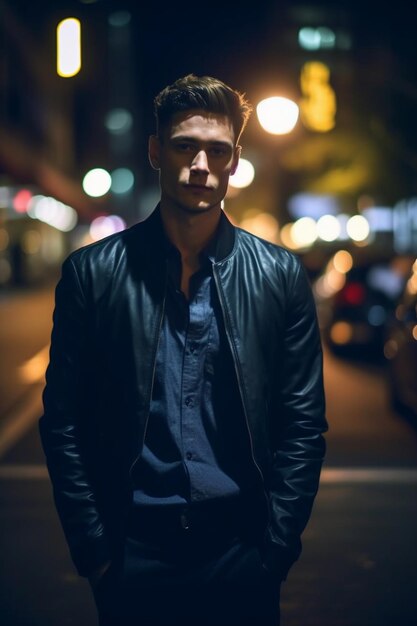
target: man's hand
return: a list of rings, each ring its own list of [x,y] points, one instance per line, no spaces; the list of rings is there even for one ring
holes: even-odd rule
[[[106,562],[106,563],[95,570],[88,576],[88,579],[93,590],[95,590],[100,582],[102,578],[111,565],[111,561]]]

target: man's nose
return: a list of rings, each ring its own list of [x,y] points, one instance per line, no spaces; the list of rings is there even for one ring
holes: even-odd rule
[[[208,160],[206,152],[204,150],[200,150],[195,156],[193,160],[190,168],[192,172],[200,172],[209,173]]]

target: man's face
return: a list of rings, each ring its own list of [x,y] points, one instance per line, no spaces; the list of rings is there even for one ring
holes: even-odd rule
[[[189,213],[201,213],[219,207],[227,191],[229,176],[234,173],[237,167],[241,147],[236,146],[233,128],[230,120],[227,116],[200,110],[190,110],[174,114],[170,126],[163,130],[161,137],[151,136],[149,144],[149,156],[152,166],[160,170],[161,200],[167,208],[178,208]]]

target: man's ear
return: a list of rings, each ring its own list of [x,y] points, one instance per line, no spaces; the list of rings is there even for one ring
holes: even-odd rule
[[[241,154],[242,148],[241,146],[236,146],[234,152],[233,161],[231,169],[231,176],[235,173],[238,166],[239,160]]]
[[[149,137],[148,148],[148,155],[149,161],[151,165],[154,169],[159,170],[160,166],[159,163],[160,145],[160,141],[158,135],[152,135]]]

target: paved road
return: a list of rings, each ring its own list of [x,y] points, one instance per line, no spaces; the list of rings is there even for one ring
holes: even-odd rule
[[[385,390],[383,370],[379,367],[361,366],[337,360],[326,352],[325,370],[329,420],[328,451],[321,486],[310,523],[305,531],[303,556],[293,568],[283,588],[282,601],[283,626],[417,626],[417,436],[412,428],[389,409]],[[37,434],[36,412],[24,424],[13,442],[1,449],[1,437],[5,430],[0,430],[0,621],[3,626],[94,626],[96,622],[94,607],[87,583],[75,575],[53,506]],[[43,324],[37,321],[29,334],[14,332],[16,347],[12,355],[13,366],[2,361],[1,377],[13,367],[19,368],[42,349],[50,330],[51,297],[44,293],[23,297],[13,310],[15,323],[27,319],[20,310],[42,310]],[[39,391],[42,381],[38,379],[21,387],[24,393],[39,399]],[[6,345],[5,326],[0,324],[0,345]],[[0,305],[0,323],[4,312],[4,300]],[[3,411],[0,415],[0,426],[5,423]]]
[[[17,291],[7,297],[4,293],[0,299],[0,460],[11,446],[20,438],[41,411],[41,392],[44,385],[44,374],[48,359],[49,345],[52,322],[53,300],[53,287],[45,287],[39,290],[25,291]]]

